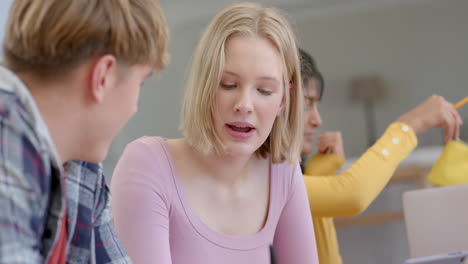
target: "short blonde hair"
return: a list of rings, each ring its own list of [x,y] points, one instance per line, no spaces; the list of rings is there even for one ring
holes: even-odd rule
[[[181,129],[190,145],[202,152],[206,152],[212,150],[216,153],[224,153],[224,146],[215,131],[214,116],[215,92],[220,83],[225,61],[225,44],[231,36],[238,34],[253,36],[257,36],[268,39],[277,49],[282,59],[284,72],[283,80],[285,92],[283,112],[276,119],[269,137],[257,151],[258,156],[266,157],[267,153],[271,153],[272,161],[276,163],[287,160],[292,163],[298,162],[300,153],[303,130],[303,102],[300,65],[295,35],[289,22],[278,10],[271,8],[266,8],[254,3],[240,3],[225,8],[213,19],[204,33],[195,52],[192,63],[192,67],[183,101],[181,124]]]
[[[43,77],[60,73],[65,73],[86,60],[105,54],[111,54],[116,56],[118,62],[128,65],[145,64],[153,66],[155,70],[160,71],[166,66],[168,56],[166,50],[168,39],[168,27],[162,10],[157,0],[15,0],[10,10],[3,47],[6,65],[14,71],[19,72],[29,72]]]

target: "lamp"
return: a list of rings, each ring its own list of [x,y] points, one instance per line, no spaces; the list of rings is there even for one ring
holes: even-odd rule
[[[367,74],[365,75],[358,75],[351,78],[350,83],[350,96],[352,102],[361,103],[364,105],[367,135],[368,137],[368,145],[369,147],[375,142],[377,138],[375,113],[374,108],[374,104],[384,99],[384,86],[383,81],[379,75],[375,74]]]

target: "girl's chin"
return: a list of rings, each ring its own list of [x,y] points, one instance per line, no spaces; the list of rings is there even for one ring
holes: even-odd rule
[[[230,156],[236,156],[234,157],[245,156],[250,156],[254,154],[260,146],[256,147],[251,144],[246,144],[229,142],[231,143],[227,144],[226,145],[226,154]]]

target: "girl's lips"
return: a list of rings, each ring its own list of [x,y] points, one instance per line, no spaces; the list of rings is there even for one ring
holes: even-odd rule
[[[232,123],[227,123],[226,125],[235,127],[244,128],[256,128],[253,125],[247,122],[230,122]]]
[[[227,131],[230,136],[236,139],[246,139],[251,137],[254,133],[255,129],[251,124],[244,122],[232,122],[234,123],[230,123],[226,124]]]

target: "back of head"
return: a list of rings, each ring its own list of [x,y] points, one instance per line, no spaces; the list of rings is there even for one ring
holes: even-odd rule
[[[75,66],[89,59],[105,54],[113,54],[119,63],[131,65],[138,64],[145,64],[153,66],[158,71],[164,69],[167,58],[166,49],[168,38],[168,30],[164,15],[157,0],[15,0],[10,10],[3,47],[6,65],[15,72],[25,72],[44,78],[65,74]]]
[[[217,153],[223,153],[224,149],[219,136],[215,133],[214,114],[215,91],[219,86],[225,62],[225,46],[230,37],[240,34],[248,36],[261,37],[269,40],[278,51],[283,61],[283,84],[285,91],[285,98],[284,111],[275,121],[271,133],[264,145],[256,153],[264,157],[267,153],[271,153],[273,162],[279,162],[286,159],[292,162],[296,162],[299,156],[302,131],[302,91],[300,79],[300,68],[295,36],[291,26],[285,17],[278,10],[271,8],[266,8],[254,3],[241,3],[227,7],[217,14],[206,29],[198,45],[193,58],[192,67],[183,104],[181,128],[190,144],[202,152],[213,150]],[[294,87],[290,92],[289,87],[292,82]]]

